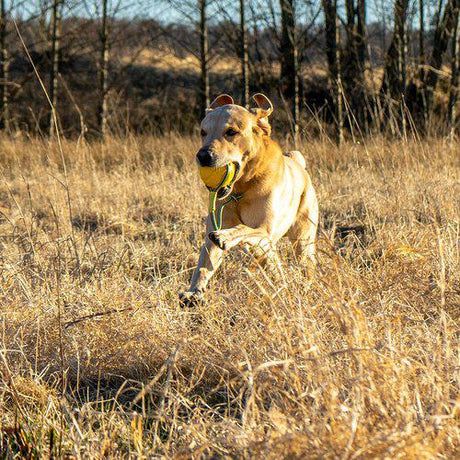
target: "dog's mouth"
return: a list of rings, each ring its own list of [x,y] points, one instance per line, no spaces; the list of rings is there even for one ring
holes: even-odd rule
[[[231,193],[234,183],[237,181],[240,170],[240,164],[237,162],[233,162],[233,164],[235,168],[235,173],[231,182],[226,186],[222,188],[218,191],[218,199],[222,199],[226,197]]]

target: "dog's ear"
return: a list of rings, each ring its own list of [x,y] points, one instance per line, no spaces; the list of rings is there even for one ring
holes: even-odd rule
[[[206,110],[206,114],[212,111],[221,106],[234,104],[234,102],[233,98],[229,95],[225,94],[220,94],[222,95],[217,96],[214,100],[210,105],[210,107]]]
[[[258,93],[253,96],[253,98],[257,105],[257,109],[252,109],[256,111],[260,114],[261,117],[268,117],[273,111],[273,106],[271,102],[265,95],[261,93]]]
[[[258,93],[253,96],[253,98],[257,105],[257,107],[249,110],[255,115],[257,119],[257,124],[263,131],[266,135],[270,136],[271,132],[271,128],[269,123],[268,118],[273,112],[273,106],[270,100],[264,95],[260,93]]]

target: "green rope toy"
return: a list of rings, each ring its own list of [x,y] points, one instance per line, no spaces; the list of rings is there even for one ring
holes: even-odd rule
[[[215,231],[222,229],[222,218],[224,207],[232,201],[238,201],[242,196],[237,194],[232,194],[217,208],[218,191],[230,184],[235,177],[236,169],[234,164],[231,163],[222,167],[200,167],[200,177],[207,187],[209,191],[209,212],[211,220],[211,223]]]

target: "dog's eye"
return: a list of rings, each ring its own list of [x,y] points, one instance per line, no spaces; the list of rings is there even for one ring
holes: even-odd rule
[[[225,136],[232,137],[239,133],[238,132],[231,128],[229,129],[225,132]]]
[[[207,132],[203,130],[202,129],[200,133],[202,137],[205,137],[207,133],[205,133]]]

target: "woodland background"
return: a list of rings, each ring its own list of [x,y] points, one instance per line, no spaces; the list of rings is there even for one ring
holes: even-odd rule
[[[212,97],[222,92],[231,93],[242,105],[248,105],[250,93],[263,92],[272,98],[278,109],[277,123],[289,129],[295,139],[299,132],[313,136],[324,130],[339,142],[345,137],[381,132],[394,136],[406,136],[410,130],[421,136],[429,134],[453,135],[455,130],[458,77],[458,0],[321,0],[255,0],[232,2],[224,0],[168,1],[144,0],[1,0],[0,54],[1,126],[6,130],[45,134],[53,130],[50,105],[37,79],[38,72],[58,114],[59,125],[66,136],[89,136],[133,132],[162,133],[172,130],[192,132]]]

